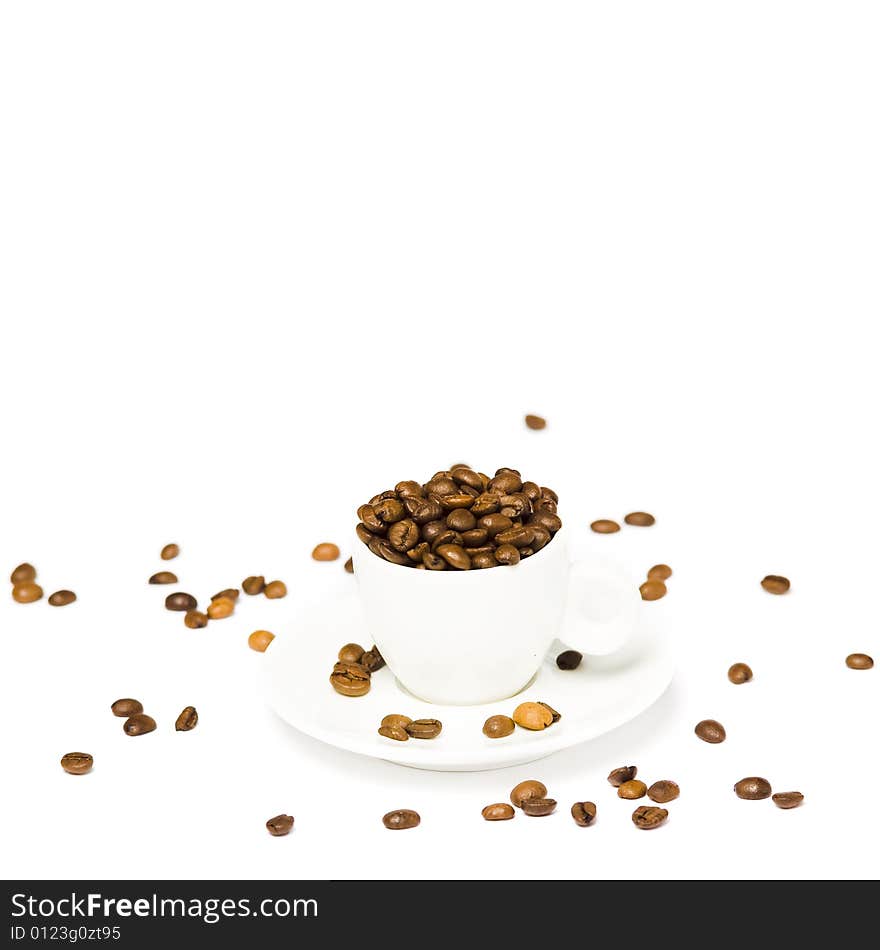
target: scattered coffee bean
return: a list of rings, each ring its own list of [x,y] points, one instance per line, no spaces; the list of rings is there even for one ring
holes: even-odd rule
[[[60,763],[64,771],[70,774],[77,775],[85,774],[91,770],[93,766],[93,757],[91,754],[79,752],[72,752],[64,755],[60,761]]]
[[[265,585],[262,593],[269,599],[277,599],[285,597],[287,593],[287,589],[285,583],[279,580],[275,580]]]
[[[111,710],[114,716],[128,718],[143,713],[143,708],[142,703],[134,699],[124,698],[116,701],[111,705]]]
[[[157,585],[172,584],[178,583],[178,578],[176,574],[168,571],[162,571],[154,574],[149,578],[149,584]]]
[[[404,830],[416,827],[420,824],[420,817],[418,813],[412,810],[406,809],[399,809],[390,812],[384,815],[382,820],[385,827],[390,830]]]
[[[270,819],[266,822],[266,826],[271,836],[285,836],[289,834],[294,825],[295,817],[285,814],[281,814]]]
[[[505,715],[493,715],[485,721],[482,731],[488,738],[493,739],[502,738],[512,734],[515,728],[515,723],[513,719]]]
[[[537,702],[525,702],[517,706],[513,713],[514,722],[524,728],[535,731],[543,730],[553,722],[552,712],[545,706]]]
[[[170,560],[176,558],[179,554],[179,545],[171,543],[164,546],[160,553],[161,560]]]
[[[726,739],[726,731],[722,724],[715,720],[711,719],[707,719],[699,722],[695,728],[695,734],[702,740],[711,744],[718,744],[722,742]]]
[[[873,658],[866,654],[858,653],[848,655],[845,662],[848,668],[859,670],[867,670],[872,668],[874,664]]]
[[[674,800],[678,798],[680,794],[680,788],[676,782],[668,780],[662,780],[654,783],[647,789],[647,795],[652,801],[663,804]]]
[[[363,647],[356,643],[347,643],[338,651],[338,660],[347,663],[359,663],[365,652]]]
[[[195,728],[198,723],[198,713],[194,706],[187,706],[182,711],[177,718],[175,725],[175,731],[190,731]]]
[[[236,588],[231,588],[220,591],[211,597],[211,602],[224,598],[231,600],[235,602],[239,599],[240,591]]]
[[[753,677],[753,673],[750,667],[746,663],[739,662],[732,665],[729,669],[727,675],[730,682],[739,685],[750,681]]]
[[[672,570],[667,564],[657,564],[650,568],[646,575],[649,580],[665,581],[672,576]]]
[[[593,823],[596,815],[596,805],[592,802],[575,802],[571,807],[571,814],[576,824],[583,827],[588,826]]]
[[[76,601],[77,597],[73,591],[63,589],[52,593],[48,599],[48,603],[53,606],[63,606],[68,605]]]
[[[768,592],[772,594],[781,595],[789,591],[791,585],[789,579],[783,576],[775,575],[767,575],[761,582],[761,586]]]
[[[370,690],[370,674],[361,664],[336,662],[330,677],[330,683],[337,692],[344,696],[357,697],[365,695]]]
[[[12,597],[16,602],[24,604],[35,602],[42,598],[43,594],[42,588],[37,584],[33,582],[23,582],[14,586],[12,592]]]
[[[36,577],[36,570],[33,565],[25,562],[17,566],[12,572],[10,576],[10,583],[15,586],[35,581]]]
[[[312,552],[312,558],[317,561],[332,561],[337,559],[340,554],[339,548],[336,544],[328,542],[324,542],[317,545]]]
[[[245,593],[252,596],[262,593],[265,587],[265,578],[262,576],[248,576],[242,583],[242,588]]]
[[[544,707],[551,715],[551,724],[554,724],[560,721],[561,717],[561,714],[548,704],[542,701],[538,701],[538,705]]]
[[[561,670],[574,670],[579,666],[583,658],[581,653],[575,650],[568,650],[559,654],[556,659],[556,665]]]
[[[606,534],[615,533],[620,531],[620,525],[615,521],[607,519],[600,519],[591,523],[590,527],[595,533]]]
[[[547,794],[547,789],[545,785],[539,781],[535,780],[526,780],[516,785],[512,790],[510,794],[510,801],[516,807],[522,808],[523,802],[531,798],[544,799]]]
[[[209,620],[208,615],[198,610],[190,610],[185,613],[184,620],[184,624],[191,629],[198,629],[206,627]]]
[[[625,516],[624,520],[626,524],[633,526],[651,526],[655,524],[655,520],[654,516],[646,512],[631,512]]]
[[[528,428],[534,430],[543,430],[546,426],[546,420],[542,417],[535,415],[529,414],[525,416],[525,422]]]
[[[405,728],[399,725],[383,725],[379,727],[378,732],[381,736],[398,741],[406,741],[410,738]]]
[[[404,727],[408,735],[413,738],[422,739],[434,739],[442,732],[442,723],[436,719],[426,718],[415,720],[409,723]]]
[[[140,736],[151,732],[156,729],[156,721],[151,717],[143,713],[131,715],[123,725],[124,732],[129,736]]]
[[[371,674],[386,666],[384,659],[376,646],[374,644],[369,651],[365,651],[361,658],[358,662]]]
[[[411,718],[401,714],[388,714],[382,718],[381,725],[384,727],[395,727],[404,728],[412,722]]]
[[[249,635],[248,644],[251,649],[260,652],[264,652],[275,637],[274,634],[266,630],[256,630]]]
[[[555,810],[557,802],[550,798],[530,798],[523,801],[521,808],[526,815],[533,816],[546,816],[552,814]]]
[[[513,807],[506,803],[496,803],[488,805],[483,808],[481,813],[483,818],[488,821],[500,821],[513,819],[515,815],[515,811]]]
[[[353,566],[353,560],[350,556],[346,561],[344,565],[344,570],[348,573],[352,575],[354,571]]]
[[[734,787],[734,791],[739,798],[747,800],[762,800],[770,797],[772,789],[770,784],[766,779],[759,777],[747,777],[736,783]]]
[[[804,795],[796,790],[791,792],[775,793],[771,796],[773,801],[780,809],[789,809],[797,807],[804,801]]]
[[[197,606],[196,598],[189,594],[184,592],[176,592],[167,596],[165,600],[165,608],[172,611],[186,611],[195,610]]]
[[[647,601],[655,601],[660,599],[666,595],[667,591],[665,583],[659,580],[650,579],[641,584],[639,589],[642,600]]]
[[[639,806],[634,811],[632,815],[632,820],[636,827],[643,830],[650,830],[659,826],[665,822],[668,816],[668,810],[651,806]]]
[[[214,620],[224,619],[232,615],[235,605],[235,601],[226,597],[220,597],[209,604],[207,608],[207,615],[209,619]]]
[[[646,784],[640,780],[636,779],[632,779],[621,784],[618,788],[618,797],[623,799],[634,800],[645,796],[647,789]]]
[[[622,784],[635,778],[637,771],[637,766],[626,766],[617,768],[611,771],[606,779],[612,786],[617,787],[621,786]]]

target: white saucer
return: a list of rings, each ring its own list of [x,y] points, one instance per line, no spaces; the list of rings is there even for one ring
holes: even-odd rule
[[[328,679],[339,648],[348,641],[371,645],[355,590],[335,595],[297,616],[295,631],[277,637],[263,656],[268,703],[282,719],[308,735],[336,747],[415,768],[444,771],[479,771],[524,764],[596,737],[627,722],[653,704],[666,691],[675,670],[668,639],[647,617],[650,611],[642,610],[639,630],[625,649],[607,657],[586,657],[577,671],[560,671],[555,664],[555,655],[565,647],[556,643],[532,683],[512,699],[475,706],[437,706],[415,698],[399,685],[387,666],[373,674],[370,693],[358,698],[340,696],[331,686]],[[482,725],[490,714],[511,714],[518,703],[528,700],[543,700],[561,713],[561,721],[541,733],[518,728],[505,739],[489,739],[482,734]],[[390,713],[441,720],[444,729],[437,739],[399,742],[377,735],[382,716]]]

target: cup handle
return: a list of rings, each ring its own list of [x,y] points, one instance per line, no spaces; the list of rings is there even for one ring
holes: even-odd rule
[[[559,638],[567,645],[585,654],[606,655],[622,648],[635,630],[641,609],[641,600],[637,586],[624,570],[590,559],[582,559],[572,563],[569,580],[568,597]]]

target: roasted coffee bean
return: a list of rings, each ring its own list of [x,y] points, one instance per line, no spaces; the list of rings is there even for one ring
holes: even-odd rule
[[[377,671],[385,666],[385,661],[377,647],[373,645],[370,651],[365,651],[361,658],[358,662],[371,674]]]
[[[295,820],[293,816],[281,814],[270,819],[266,823],[267,829],[272,836],[286,836],[292,830]]]
[[[726,732],[722,724],[716,720],[709,719],[698,722],[694,730],[697,737],[710,744],[717,744],[723,742],[726,738]]]
[[[25,562],[17,566],[12,572],[10,576],[10,583],[14,586],[33,582],[36,578],[36,569],[30,564]]]
[[[505,737],[513,733],[515,726],[514,720],[508,716],[504,715],[492,715],[484,723],[482,731],[489,738],[493,739]]]
[[[373,553],[385,560],[395,564],[408,566],[410,562],[406,555],[400,551],[396,550],[387,539],[379,538],[375,538],[370,542],[368,546]]]
[[[772,789],[770,784],[766,779],[759,777],[748,777],[741,780],[735,784],[734,791],[739,798],[747,800],[762,800],[770,797]]]
[[[197,629],[204,628],[208,623],[208,615],[198,610],[190,610],[185,613],[184,620],[185,625],[191,629]]]
[[[508,544],[502,544],[495,550],[495,559],[499,565],[514,565],[519,563],[521,557],[518,549],[512,545]]]
[[[180,550],[178,544],[171,543],[164,546],[160,553],[161,560],[170,560],[176,558],[179,554]]]
[[[547,794],[547,789],[545,785],[539,781],[535,780],[526,780],[516,785],[512,790],[510,794],[510,801],[516,807],[521,808],[524,801],[534,798],[539,799],[545,798]]]
[[[425,525],[433,521],[440,519],[443,514],[443,509],[439,502],[433,499],[404,498],[404,504],[405,508],[410,517],[419,525]]]
[[[556,513],[545,508],[540,508],[533,513],[530,523],[530,527],[534,527],[536,524],[542,526],[552,535],[559,531],[563,523]]]
[[[591,825],[595,819],[597,809],[595,803],[587,801],[588,802],[575,802],[571,807],[571,815],[577,825],[584,827]]]
[[[245,593],[252,596],[262,593],[265,587],[265,578],[262,576],[248,576],[242,583],[242,588]]]
[[[387,537],[388,543],[399,552],[405,552],[412,548],[418,543],[420,534],[419,528],[413,520],[409,518],[405,518],[389,527]]]
[[[664,581],[672,576],[672,570],[667,564],[658,564],[651,567],[647,573],[647,578],[650,580]]]
[[[210,603],[207,608],[207,614],[209,619],[216,620],[227,618],[234,612],[235,603],[232,599],[225,597],[222,597]]]
[[[274,633],[264,630],[256,630],[249,635],[248,644],[251,649],[260,652],[264,652],[275,637]]]
[[[500,496],[494,493],[483,492],[474,501],[473,505],[469,509],[472,514],[477,517],[481,517],[499,512],[500,504]]]
[[[528,498],[522,492],[509,495],[505,495],[501,496],[500,501],[501,506],[500,513],[513,519],[520,519],[531,514],[532,508],[531,503]]]
[[[771,796],[773,801],[780,809],[789,809],[797,807],[804,801],[804,795],[796,790],[791,792],[775,793]]]
[[[381,500],[379,503],[373,506],[375,512],[379,519],[386,524],[390,524],[398,521],[404,518],[406,514],[406,510],[401,502],[395,498],[387,498]]]
[[[499,469],[494,477],[490,480],[488,487],[488,491],[501,495],[507,495],[520,491],[522,487],[522,483],[520,475],[512,470],[505,470]]]
[[[475,499],[473,495],[462,493],[446,495],[441,498],[441,504],[446,511],[457,509],[469,509],[474,503]]]
[[[478,522],[479,526],[487,531],[490,538],[494,538],[496,535],[513,527],[513,521],[508,517],[497,513],[495,514],[488,514],[481,517]]]
[[[789,591],[791,585],[789,579],[783,576],[775,575],[767,575],[762,579],[761,584],[764,590],[772,594],[781,595]]]
[[[196,599],[190,594],[183,592],[177,592],[167,596],[165,600],[165,608],[172,611],[188,611],[196,609],[197,605]]]
[[[568,650],[559,654],[556,659],[556,665],[561,670],[573,670],[578,668],[583,658],[581,653],[575,650]]]
[[[339,547],[330,541],[323,541],[319,544],[316,544],[312,551],[312,558],[316,561],[335,561],[339,556]]]
[[[529,547],[519,548],[520,557],[521,559],[529,557],[535,553],[533,548]]]
[[[451,471],[451,478],[460,486],[464,485],[475,490],[479,493],[482,492],[483,486],[482,481],[478,473],[466,466],[455,466]]]
[[[92,769],[94,760],[91,754],[79,752],[72,752],[66,754],[61,758],[60,763],[63,770],[69,774],[80,775],[87,773]]]
[[[111,710],[114,716],[125,718],[141,714],[143,711],[143,707],[141,703],[134,699],[125,698],[115,701],[111,706]]]
[[[641,584],[639,589],[642,600],[647,601],[655,601],[665,596],[667,592],[666,584],[659,580],[647,580]]]
[[[461,533],[468,532],[476,527],[476,519],[472,512],[466,508],[458,508],[449,512],[446,518],[446,523],[447,527]]]
[[[546,424],[546,420],[539,416],[530,414],[525,416],[525,422],[528,428],[535,430],[541,430],[545,428]]]
[[[263,592],[264,596],[269,599],[277,599],[285,597],[287,594],[287,589],[285,583],[279,580],[275,580],[265,585]]]
[[[346,573],[352,574],[354,573],[353,564],[353,560],[350,556],[344,564],[344,569]]]
[[[617,787],[628,781],[634,779],[637,773],[637,766],[630,766],[620,767],[613,770],[608,775],[607,780],[612,786]]]
[[[397,741],[406,741],[410,738],[404,727],[397,725],[383,725],[378,728],[378,734],[384,737]]]
[[[361,523],[371,532],[377,534],[384,534],[386,530],[386,525],[378,518],[372,505],[368,504],[363,504],[357,510],[357,515]]]
[[[195,728],[198,723],[198,713],[194,706],[187,706],[182,711],[177,718],[175,725],[175,731],[190,731]]]
[[[533,539],[530,546],[536,551],[541,550],[551,540],[551,533],[542,525],[530,522],[528,526],[533,534]]]
[[[655,520],[654,516],[646,512],[631,512],[624,517],[625,523],[632,526],[651,526],[655,524]]]
[[[651,806],[639,806],[634,811],[632,815],[632,820],[636,827],[642,830],[649,830],[658,827],[664,823],[668,816],[668,810]]]
[[[442,728],[442,723],[436,719],[427,718],[415,720],[409,723],[404,727],[410,737],[420,739],[433,739],[440,735]]]
[[[753,677],[753,673],[750,667],[744,663],[740,662],[732,665],[729,669],[727,675],[730,682],[738,685],[750,681]]]
[[[471,565],[472,569],[484,569],[497,566],[498,563],[495,558],[494,553],[483,551],[471,552]]]
[[[148,583],[154,585],[173,584],[178,582],[178,577],[174,573],[167,571],[162,571],[154,574],[150,577]]]
[[[663,804],[674,800],[678,798],[680,794],[680,788],[676,782],[669,780],[662,780],[654,783],[647,789],[647,795],[652,801]]]
[[[338,661],[345,663],[359,663],[366,650],[360,645],[356,643],[347,643],[338,652]]]
[[[551,715],[551,724],[557,723],[561,718],[561,714],[548,704],[542,701],[538,701],[538,705],[544,707]]]
[[[552,814],[555,810],[557,804],[556,800],[549,798],[530,798],[523,801],[521,808],[526,815],[533,816],[546,816]]]
[[[513,807],[506,803],[496,803],[488,805],[483,808],[481,813],[483,818],[488,821],[500,821],[513,819],[515,815],[515,811]]]
[[[533,538],[533,533],[530,527],[521,525],[516,525],[510,529],[498,533],[495,537],[495,542],[500,546],[511,545],[517,548],[525,548],[530,544]]]
[[[458,570],[469,570],[471,566],[471,560],[466,550],[458,544],[441,544],[435,549],[435,553],[444,559],[448,565]]]
[[[513,713],[514,722],[521,727],[534,731],[542,730],[553,722],[553,716],[551,710],[543,704],[536,702],[524,702],[517,706]]]
[[[872,668],[874,664],[873,658],[866,654],[858,653],[848,655],[845,662],[848,668],[859,670],[867,670]]]
[[[591,523],[590,527],[594,532],[604,534],[616,533],[616,532],[620,531],[620,525],[615,521],[608,519],[600,519]]]
[[[53,606],[63,606],[71,604],[77,599],[76,594],[72,591],[63,589],[52,593],[48,599],[48,603]]]
[[[229,599],[235,602],[239,599],[240,593],[238,589],[234,588],[228,588],[230,589],[225,589],[217,593],[211,597],[211,602],[224,598]]]
[[[476,527],[470,530],[467,530],[461,533],[462,543],[468,550],[485,546],[488,540],[488,531],[484,528]]]
[[[151,717],[143,713],[133,715],[124,722],[123,729],[127,736],[140,736],[151,732],[156,729],[156,721]]]
[[[362,523],[358,523],[355,530],[359,539],[365,544],[369,544],[371,540],[374,536]]]
[[[385,827],[390,830],[404,830],[416,827],[420,824],[420,817],[418,813],[412,810],[406,809],[398,809],[385,814],[382,820]]]
[[[404,728],[412,722],[411,718],[401,714],[387,714],[381,721],[381,725],[385,727],[393,727]]]
[[[618,797],[631,800],[638,799],[645,796],[647,789],[646,784],[640,780],[636,779],[632,779],[621,784],[618,788]]]
[[[405,480],[400,482],[396,485],[394,490],[401,500],[407,497],[420,498],[424,496],[424,490],[418,482],[413,480]]]
[[[450,530],[446,524],[445,520],[438,519],[424,524],[421,528],[421,536],[424,541],[430,544],[443,534]]]
[[[547,486],[541,486],[540,491],[542,499],[546,499],[555,503],[558,503],[559,499],[557,493]]]
[[[537,483],[531,481],[527,481],[523,483],[521,491],[532,502],[533,502],[539,499],[541,495],[541,490]]]
[[[330,682],[334,689],[343,696],[358,697],[366,694],[370,688],[370,674],[361,664],[336,662],[330,677]]]
[[[42,588],[37,584],[33,582],[24,582],[14,586],[12,592],[12,596],[15,601],[23,604],[32,603],[42,598],[43,594]]]
[[[422,541],[406,552],[406,556],[413,562],[416,564],[421,564],[425,553],[430,552],[430,546],[427,542]]]
[[[429,498],[432,494],[438,498],[440,498],[458,493],[459,489],[458,485],[452,478],[450,472],[438,472],[423,486]]]
[[[423,555],[422,563],[426,569],[436,571],[444,570],[446,567],[446,561],[441,557],[430,552],[428,552]]]

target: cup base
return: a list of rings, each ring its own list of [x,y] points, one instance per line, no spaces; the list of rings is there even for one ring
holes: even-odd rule
[[[437,706],[454,706],[459,707],[478,706],[512,699],[530,687],[535,681],[538,675],[537,670],[525,683],[515,690],[508,694],[494,697],[483,697],[469,702],[458,702],[444,701],[419,694],[409,689],[395,676],[394,682],[399,691],[408,697]]]

